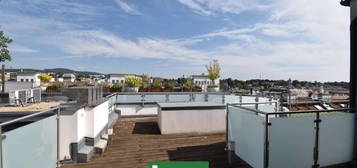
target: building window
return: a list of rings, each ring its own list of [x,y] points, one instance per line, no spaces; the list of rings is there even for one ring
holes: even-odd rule
[[[24,82],[24,79],[20,79],[21,82]]]
[[[29,80],[27,79],[24,80],[27,82],[29,82]]]
[[[34,81],[34,79],[31,79],[32,84]]]
[[[115,80],[112,80],[112,83],[115,83]]]

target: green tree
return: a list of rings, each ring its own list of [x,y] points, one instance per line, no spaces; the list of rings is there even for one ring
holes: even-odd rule
[[[5,36],[4,32],[1,29],[0,32],[0,62],[11,61],[12,59],[11,54],[10,56],[10,51],[8,49],[8,44],[12,42],[13,40],[10,38]]]
[[[208,77],[212,82],[213,85],[215,85],[215,82],[214,81],[220,77],[220,72],[221,70],[220,65],[218,61],[219,60],[214,60],[208,65],[206,65],[206,68],[208,72]]]
[[[12,59],[11,54],[10,56],[10,51],[8,49],[8,44],[12,42],[12,39],[8,37],[5,36],[3,31],[1,29],[0,32],[0,62],[11,61]],[[3,67],[1,82],[2,80],[2,92],[6,91],[5,90],[5,66],[3,63],[2,67]]]
[[[39,80],[40,78],[41,82],[47,83],[51,81],[52,77],[53,76],[51,76],[43,73],[39,75]]]

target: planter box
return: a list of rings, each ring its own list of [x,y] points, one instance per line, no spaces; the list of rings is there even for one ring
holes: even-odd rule
[[[62,91],[58,89],[57,89],[46,89],[46,92],[51,93],[58,93]]]
[[[185,89],[184,87],[183,92],[192,92],[192,89],[186,88]]]
[[[139,88],[139,92],[148,92],[148,88]]]
[[[172,92],[174,90],[171,88],[165,88],[164,87],[163,92]]]
[[[153,88],[149,90],[151,91],[149,92],[161,92],[161,88]]]
[[[122,88],[110,88],[110,92],[121,92],[122,90]]]

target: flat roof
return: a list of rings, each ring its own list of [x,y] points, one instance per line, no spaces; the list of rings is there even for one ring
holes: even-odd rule
[[[52,107],[59,105],[64,102],[59,101],[57,102],[43,102],[32,104],[27,105],[23,107],[22,106],[18,106],[14,107],[13,106],[5,107],[0,107],[0,113],[3,112],[34,112],[46,110],[51,108]]]

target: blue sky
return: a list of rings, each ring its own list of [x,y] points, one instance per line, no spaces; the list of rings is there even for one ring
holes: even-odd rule
[[[184,75],[199,74],[205,72],[204,65],[213,59],[218,59],[222,67],[222,78],[230,77],[241,79],[263,78],[276,79],[292,79],[316,81],[347,81],[349,74],[349,9],[341,6],[336,0],[300,0],[296,1],[288,0],[102,0],[98,1],[86,0],[2,0],[0,4],[0,24],[5,33],[14,40],[10,47],[13,57],[13,61],[5,64],[14,68],[53,68],[60,67],[108,73],[133,73],[167,77],[176,77]]]

